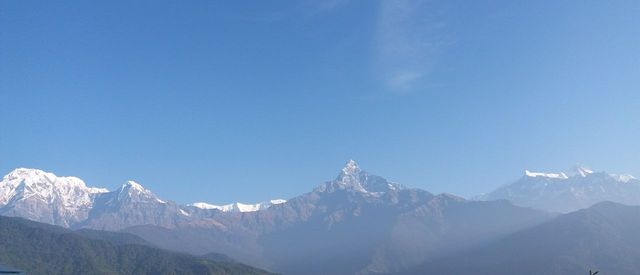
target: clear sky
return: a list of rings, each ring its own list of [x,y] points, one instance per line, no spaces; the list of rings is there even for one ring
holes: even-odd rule
[[[0,1],[0,172],[4,174],[17,167],[32,167],[83,178],[90,185],[114,188],[132,178],[162,197],[182,203],[204,201],[216,203],[247,202],[293,197],[335,177],[348,158],[356,159],[363,169],[409,186],[467,196],[485,192],[520,177],[525,169],[548,171],[564,170],[579,162],[597,170],[640,175],[640,1],[232,1]]]

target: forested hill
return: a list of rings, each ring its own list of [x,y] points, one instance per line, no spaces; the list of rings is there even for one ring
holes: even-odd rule
[[[131,239],[130,235],[115,236],[113,232],[104,237],[100,236],[101,232],[95,231],[90,234],[86,232],[75,232],[55,226],[25,220],[20,218],[0,217],[0,263],[23,270],[30,274],[270,274],[265,271],[237,263],[212,261],[185,254],[168,251],[143,245]]]

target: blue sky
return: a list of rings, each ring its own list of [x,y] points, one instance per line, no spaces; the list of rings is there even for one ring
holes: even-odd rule
[[[35,167],[63,175],[77,175],[91,185],[114,188],[128,179],[136,180],[159,195],[183,203],[198,201],[225,203],[235,201],[252,202],[275,198],[290,198],[334,177],[347,159],[356,159],[364,169],[412,187],[467,196],[490,191],[521,176],[524,169],[556,171],[581,163],[597,170],[640,175],[640,3],[636,1],[330,1],[56,1],[0,1],[0,170],[3,174],[17,167]]]

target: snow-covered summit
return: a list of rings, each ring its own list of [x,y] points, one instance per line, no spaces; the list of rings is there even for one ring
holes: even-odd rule
[[[380,176],[372,175],[361,169],[357,163],[352,159],[347,161],[336,178],[333,181],[327,182],[317,187],[314,191],[319,192],[333,192],[337,190],[344,190],[353,191],[367,195],[378,195],[393,190],[399,190],[404,188],[402,185],[388,181]]]
[[[367,192],[363,185],[363,181],[365,181],[367,176],[366,172],[362,171],[354,160],[349,160],[341,170],[340,174],[337,177],[334,182],[344,189],[349,189],[361,192]]]
[[[18,168],[5,175],[0,182],[0,215],[19,216],[31,219],[65,226],[86,216],[92,205],[93,199],[96,195],[108,192],[108,189],[88,187],[81,179],[74,177],[60,177],[55,174],[36,169],[24,168]]]
[[[153,193],[149,190],[145,188],[140,184],[133,180],[129,180],[123,184],[116,192],[118,193],[118,199],[122,200],[123,199],[131,199],[132,201],[136,201],[140,202],[145,201],[149,201],[162,203],[166,203],[166,201],[160,199]]]
[[[146,191],[146,189],[140,184],[132,180],[128,180],[127,182],[123,184],[121,188],[124,189],[131,189],[142,192]]]
[[[5,205],[18,197],[18,199],[37,198],[49,203],[57,201],[66,206],[70,206],[85,205],[89,203],[91,194],[102,193],[108,192],[108,189],[100,188],[87,187],[85,183],[80,179],[76,177],[59,177],[54,174],[37,169],[23,168],[19,168],[12,171],[4,177],[0,183],[0,206]]]
[[[60,186],[66,185],[67,186],[82,188],[87,190],[92,193],[101,193],[108,192],[108,190],[104,188],[87,187],[84,181],[76,177],[59,177],[52,173],[37,169],[29,168],[17,168],[12,171],[3,177],[2,182],[0,182],[0,186],[3,186],[10,182],[15,183],[23,182],[28,185],[36,184],[39,182],[48,182],[53,185]]]
[[[356,175],[362,171],[357,163],[357,162],[352,159],[350,159],[350,161],[349,159],[343,168],[342,167],[341,173],[343,176],[350,175]]]

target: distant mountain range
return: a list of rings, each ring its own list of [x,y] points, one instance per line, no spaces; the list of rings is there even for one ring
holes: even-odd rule
[[[589,207],[599,202],[609,201],[632,205],[640,205],[640,180],[630,175],[611,174],[604,172],[595,172],[585,167],[576,167],[571,172],[539,173],[526,171],[522,178],[485,195],[480,196],[475,199],[484,200],[491,200],[506,199],[517,205],[529,207],[556,212],[566,213]]]
[[[629,204],[640,204],[640,182],[631,176],[597,173],[585,168],[576,169],[571,173],[537,173],[528,171],[518,181],[470,201],[450,194],[435,195],[424,190],[407,187],[361,170],[355,161],[348,161],[335,179],[321,184],[310,192],[287,200],[274,200],[252,205],[243,204],[217,205],[205,203],[182,205],[159,198],[136,182],[130,181],[115,191],[88,187],[79,178],[61,177],[35,169],[16,169],[0,181],[0,215],[15,216],[74,229],[98,229],[131,233],[160,248],[214,257],[230,257],[238,261],[285,274],[373,274],[411,272],[423,274],[425,263],[444,262],[483,247],[488,247],[521,232],[562,219],[552,212],[567,212],[587,207],[605,200]]]

